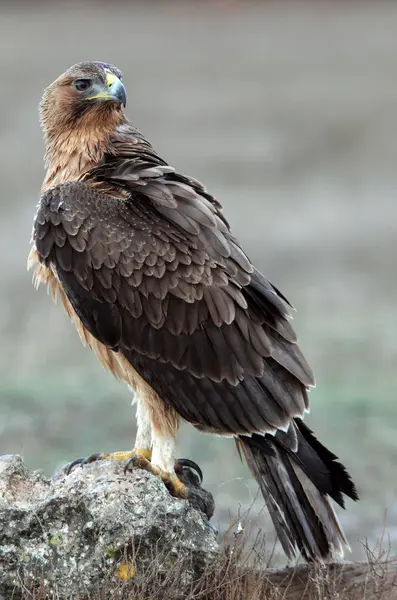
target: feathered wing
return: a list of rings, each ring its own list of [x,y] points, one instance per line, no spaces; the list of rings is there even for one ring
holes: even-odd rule
[[[131,198],[105,194],[87,182],[66,183],[51,189],[43,196],[35,225],[35,243],[42,261],[52,265],[73,307],[89,332],[107,346],[122,353],[168,404],[174,406],[181,415],[201,428],[228,434],[275,431],[287,427],[292,417],[302,415],[307,405],[306,385],[312,384],[312,375],[299,350],[282,301],[270,285],[252,266],[212,204],[182,181],[156,182],[159,192],[164,188],[162,205],[152,198],[154,173],[145,169],[146,185],[141,185]]]
[[[332,543],[327,528],[318,515],[315,495],[300,490],[284,507],[281,500],[290,497],[282,484],[296,488],[296,478],[303,490],[303,475],[317,489],[317,482],[311,471],[320,465],[326,479],[332,478],[332,468],[311,444],[302,461],[298,449],[306,443],[294,419],[303,415],[308,406],[307,387],[313,384],[312,373],[301,353],[288,318],[285,299],[253,266],[232,235],[217,203],[196,180],[178,175],[153,152],[148,144],[137,152],[121,138],[118,149],[122,157],[108,157],[104,164],[85,175],[82,181],[66,183],[51,189],[42,197],[35,223],[34,238],[40,260],[55,271],[63,289],[83,324],[92,335],[112,350],[122,353],[132,366],[166,403],[199,429],[229,435],[239,435],[247,459],[263,491],[281,540],[286,527],[294,545],[310,558],[326,556]],[[304,538],[301,529],[296,530],[296,520],[310,530],[316,520],[307,508],[306,513],[298,510],[298,504],[308,496],[308,503],[317,518],[318,540]],[[271,490],[267,482],[277,454],[293,465],[277,473]],[[340,489],[352,497],[354,492],[341,476]],[[320,489],[320,504],[329,492]],[[286,541],[285,550],[293,552]],[[276,523],[283,518],[283,527]]]

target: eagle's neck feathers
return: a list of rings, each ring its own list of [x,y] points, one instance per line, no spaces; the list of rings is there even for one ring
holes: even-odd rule
[[[119,125],[123,124],[127,120],[122,113],[118,112],[105,120],[101,119],[93,120],[84,119],[80,122],[71,124],[70,126],[57,131],[46,131],[46,143],[45,162],[47,169],[46,175],[42,187],[42,192],[53,186],[69,181],[76,180],[85,172],[101,163],[105,153],[115,153],[110,139]]]

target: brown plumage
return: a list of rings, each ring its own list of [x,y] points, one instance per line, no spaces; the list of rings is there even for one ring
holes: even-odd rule
[[[127,120],[122,106],[125,96],[119,69],[104,63],[81,63],[68,70],[45,91],[40,109],[46,144],[47,173],[35,222],[30,263],[35,265],[37,280],[45,283],[61,295],[63,305],[76,326],[84,343],[92,348],[106,368],[133,387],[139,395],[137,447],[152,450],[152,465],[162,472],[173,472],[174,446],[179,416],[203,431],[234,437],[260,486],[284,550],[291,557],[298,549],[307,560],[329,558],[333,551],[341,554],[346,541],[328,497],[343,505],[343,494],[357,498],[353,482],[335,456],[319,443],[301,420],[308,407],[307,389],[314,384],[312,372],[299,349],[288,317],[287,300],[252,264],[231,233],[219,203],[194,179],[181,175],[159,157],[144,136]]]

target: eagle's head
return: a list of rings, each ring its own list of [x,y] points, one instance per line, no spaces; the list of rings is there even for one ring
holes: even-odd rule
[[[126,94],[121,71],[111,64],[100,62],[80,62],[71,67],[51,84],[44,92],[40,106],[41,122],[46,135],[56,135],[57,131],[98,124],[121,119],[123,114],[123,108],[126,103]]]

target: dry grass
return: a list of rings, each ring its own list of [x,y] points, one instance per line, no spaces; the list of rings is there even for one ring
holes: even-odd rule
[[[360,563],[335,563],[328,565],[297,565],[283,569],[269,569],[268,565],[271,558],[259,537],[253,545],[248,546],[245,535],[233,533],[225,543],[218,561],[204,572],[198,581],[186,582],[187,565],[181,561],[170,562],[169,557],[154,554],[149,566],[127,581],[104,580],[102,587],[93,593],[79,596],[60,594],[56,587],[52,593],[44,592],[44,582],[38,583],[34,590],[21,584],[22,591],[9,591],[6,600],[201,600],[373,600],[397,600],[397,558],[389,558],[389,550],[371,549],[364,544],[367,560]],[[130,565],[134,563],[134,554],[130,549],[120,558]]]

